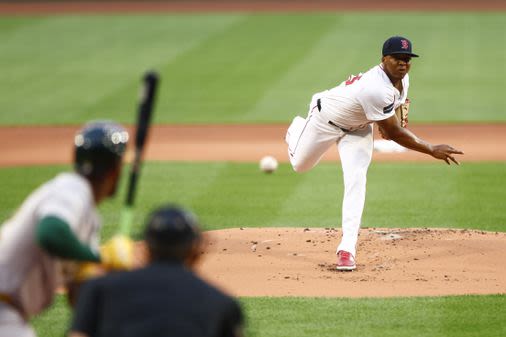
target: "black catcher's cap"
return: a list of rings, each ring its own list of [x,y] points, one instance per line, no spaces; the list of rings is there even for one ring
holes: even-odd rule
[[[75,150],[74,163],[76,171],[86,176],[96,176],[101,174],[112,167],[124,154],[128,142],[129,136],[128,132],[120,125],[111,121],[95,121],[87,123],[75,136],[74,141]]]
[[[188,244],[192,242],[200,237],[200,232],[198,220],[194,214],[182,208],[175,205],[167,205],[159,208],[151,213],[146,224],[145,231],[145,238],[150,248],[161,249],[165,246]]]
[[[393,36],[386,40],[383,45],[382,54],[384,56],[395,54],[405,54],[409,55],[413,57],[419,57],[419,55],[412,53],[412,44],[410,40],[404,37],[398,36]]]

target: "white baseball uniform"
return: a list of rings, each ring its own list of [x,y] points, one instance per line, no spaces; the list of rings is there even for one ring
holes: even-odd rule
[[[297,172],[304,172],[314,167],[332,144],[336,144],[340,155],[343,172],[344,186],[344,195],[342,209],[342,229],[343,235],[337,251],[344,250],[356,255],[356,247],[363,209],[365,201],[367,171],[372,157],[373,145],[373,132],[372,123],[389,118],[395,113],[395,109],[406,100],[409,84],[409,76],[406,74],[402,81],[403,88],[402,92],[395,88],[380,64],[363,74],[352,76],[346,81],[334,88],[313,95],[310,105],[307,118],[295,117],[287,131],[286,140],[288,147],[289,158],[293,168]]]
[[[35,232],[36,226],[43,217],[50,216],[55,216],[66,222],[79,240],[98,252],[99,245],[99,231],[101,224],[101,220],[97,212],[91,187],[88,181],[76,173],[62,173],[40,187],[31,194],[12,217],[1,226],[0,247],[0,296],[8,297],[13,306],[7,305],[4,301],[0,307],[0,337],[14,336],[12,331],[18,331],[15,336],[35,336],[25,320],[31,316],[40,312],[51,304],[56,289],[66,281],[62,272],[62,260],[50,255],[37,245]]]

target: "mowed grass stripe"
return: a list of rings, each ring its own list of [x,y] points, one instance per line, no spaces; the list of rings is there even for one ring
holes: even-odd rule
[[[271,175],[261,174],[256,164],[222,163],[148,163],[144,165],[135,207],[136,227],[139,231],[148,212],[162,203],[173,202],[189,207],[201,218],[205,230],[225,228],[277,226],[300,227],[340,227],[343,186],[341,169],[337,163],[322,163],[309,173],[294,174],[288,164],[282,164],[279,170]],[[504,210],[504,191],[506,187],[506,163],[463,164],[459,167],[450,167],[443,163],[425,164],[397,164],[373,163],[369,170],[367,197],[362,227],[439,227],[480,229],[494,231],[506,231],[506,214]],[[31,190],[58,172],[61,166],[0,169],[0,182],[3,187],[0,194],[2,220],[11,215]],[[124,200],[128,168],[126,167],[118,197],[101,205],[104,222],[103,237],[108,238],[113,232],[119,220],[119,210]]]
[[[271,224],[271,226],[296,227],[325,227],[340,228],[341,220],[341,209],[343,189],[341,169],[339,163],[331,164],[328,163],[319,165],[309,172],[301,174],[296,174],[288,164],[282,167],[288,170],[296,186],[293,192],[287,195],[277,218]]]
[[[269,298],[265,297],[240,299],[246,318],[246,337],[357,337],[361,336],[380,337],[414,336],[421,337],[501,337],[506,333],[504,318],[506,314],[506,297],[502,295],[492,295],[488,296],[454,296],[450,297],[363,299],[331,298]],[[61,336],[69,326],[71,317],[70,311],[63,296],[58,296],[52,308],[32,320],[38,336]]]
[[[246,298],[242,300],[249,318],[249,336],[276,337],[308,337],[312,336],[329,337],[343,337],[358,336],[381,337],[415,336],[422,337],[502,336],[506,331],[506,325],[503,318],[506,313],[506,296],[465,296],[418,298],[355,299],[267,298]]]
[[[316,17],[318,21],[331,21],[332,23],[322,34],[313,36],[313,45],[298,47],[304,50],[305,56],[292,65],[289,71],[274,84],[269,89],[253,108],[245,114],[244,121],[256,122],[261,121],[266,121],[285,116],[288,123],[296,114],[306,117],[307,107],[313,94],[330,88],[337,85],[353,72],[363,71],[375,63],[364,62],[364,55],[361,55],[361,48],[354,45],[360,41],[355,41],[346,34],[350,33],[343,21],[345,21],[343,17],[335,14],[322,14]],[[377,57],[370,61],[377,62]]]
[[[335,14],[313,14],[320,19],[332,19],[332,24],[323,35],[314,37],[316,43],[308,49],[306,57],[293,67],[276,86],[271,89],[268,93],[247,116],[247,120],[267,120],[273,116],[285,116],[289,122],[297,114],[304,116],[307,114],[307,107],[313,94],[335,87],[351,75],[366,71],[380,63],[382,42],[389,36],[398,34],[398,31],[385,23],[395,20],[399,20],[400,24],[406,24],[405,28],[409,29],[408,19],[389,14],[356,14],[340,15]]]
[[[139,180],[134,210],[134,239],[142,238],[142,230],[149,213],[161,205],[172,204],[183,206],[191,210],[199,211],[199,205],[193,201],[200,198],[205,194],[214,186],[216,180],[221,180],[222,172],[227,170],[227,164],[221,162],[207,163],[197,167],[192,163],[181,162],[173,165],[169,163],[154,162],[144,165],[141,176]],[[104,226],[102,232],[103,237],[109,237],[115,234],[120,215],[117,211],[124,201],[130,167],[125,166],[122,183],[117,193],[118,198],[104,202],[101,209],[104,214]],[[207,229],[207,225],[203,221],[203,230]]]
[[[503,115],[506,110],[506,101],[497,93],[497,89],[506,87],[506,36],[504,32],[506,17],[505,13],[481,14],[444,14],[420,15],[413,28],[419,32],[412,36],[418,41],[417,47],[420,51],[421,57],[414,62],[412,87],[415,100],[414,110],[421,115],[413,114],[414,121],[449,121],[457,119],[466,122],[479,120],[504,121]],[[420,20],[426,20],[429,25],[423,27]],[[446,113],[442,107],[451,110]],[[455,104],[448,104],[452,99]],[[428,34],[431,38],[427,39]]]
[[[0,39],[2,39],[10,34],[12,34],[16,31],[26,29],[32,25],[36,25],[46,20],[46,18],[42,17],[18,17],[0,16]]]
[[[368,179],[368,190],[363,222],[363,226],[376,227],[432,227],[465,228],[506,231],[506,214],[503,209],[504,191],[506,187],[506,163],[465,163],[458,167],[451,167],[441,162],[432,164],[373,164],[369,170]]]
[[[412,163],[399,164],[373,163],[369,169],[365,209],[362,223],[362,227],[398,227],[403,228],[422,227],[469,228],[506,231],[506,214],[502,211],[506,176],[506,163],[463,164],[459,167],[451,167],[441,163],[426,164]],[[296,186],[293,192],[287,196],[277,216],[268,226],[327,227],[341,227],[342,201],[344,190],[340,163],[319,165],[310,172],[296,175],[293,179]]]
[[[196,210],[201,210],[202,218],[206,221],[206,228],[211,229],[248,227],[266,227],[279,224],[275,220],[280,218],[279,212],[288,197],[295,193],[300,179],[296,178],[286,164],[273,174],[267,174],[260,172],[258,166],[253,164],[235,164],[229,163],[212,185],[208,186],[206,192],[190,202]]]
[[[329,15],[318,16],[296,15],[252,15],[203,43],[163,69],[163,73],[168,75],[161,93],[165,98],[160,105],[160,110],[176,112],[170,119],[176,122],[198,122],[209,121],[213,123],[238,122],[252,121],[250,118],[243,118],[257,103],[292,67],[303,59],[322,35],[327,31],[335,19]],[[280,119],[274,115],[267,115],[255,120],[271,121]],[[267,109],[266,114],[276,113]]]
[[[132,123],[140,77],[146,69],[155,68],[161,71],[162,81],[155,123],[220,123],[269,122],[288,123],[296,113],[305,115],[308,101],[313,93],[335,86],[351,74],[365,71],[380,62],[381,44],[388,36],[401,33],[413,39],[415,51],[422,56],[412,62],[410,95],[413,100],[411,122],[433,122],[506,121],[506,103],[496,91],[506,85],[506,37],[503,33],[506,17],[505,13],[365,13],[258,14],[215,14],[116,16],[64,16],[0,18],[0,71],[2,75],[0,124],[75,124],[94,118],[109,118]]]
[[[3,79],[0,83],[0,89],[4,94],[0,98],[4,113],[0,114],[1,124],[62,124],[73,124],[96,118],[106,118],[132,122],[137,102],[141,76],[146,70],[160,68],[218,31],[241,19],[240,15],[192,16],[56,16],[25,27],[1,36],[2,50],[0,57],[0,67]]]

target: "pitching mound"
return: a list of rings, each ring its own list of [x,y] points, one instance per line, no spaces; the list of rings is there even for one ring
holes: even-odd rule
[[[235,296],[310,296],[343,297],[434,296],[445,295],[506,293],[506,233],[444,229],[362,229],[357,256],[357,270],[350,272],[339,272],[334,269],[335,252],[341,233],[335,229],[297,228],[246,228],[205,232],[207,241],[203,259],[198,272],[206,279]]]

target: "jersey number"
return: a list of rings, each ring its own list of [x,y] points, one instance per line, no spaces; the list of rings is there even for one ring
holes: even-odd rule
[[[362,74],[358,74],[360,75],[350,75],[346,81],[345,80],[345,85],[347,86],[353,84],[355,81],[360,80],[361,76],[362,78]]]

